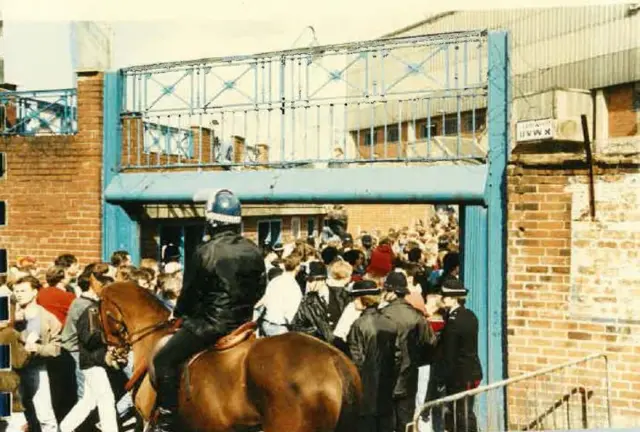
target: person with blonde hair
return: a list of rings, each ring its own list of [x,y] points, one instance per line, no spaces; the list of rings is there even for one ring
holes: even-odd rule
[[[339,287],[343,288],[349,284],[353,271],[353,267],[347,262],[343,260],[338,260],[329,266],[328,270],[328,274],[327,285],[333,287]]]

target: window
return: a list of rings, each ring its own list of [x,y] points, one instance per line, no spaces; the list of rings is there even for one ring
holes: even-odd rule
[[[426,139],[437,135],[437,125],[434,123],[426,123],[422,125],[420,138]]]
[[[170,251],[172,255],[176,246],[180,253],[180,262],[184,267],[184,236],[183,227],[178,225],[164,225],[159,227],[160,239],[159,261],[164,261],[165,255],[166,250],[169,245],[173,246]]]
[[[281,229],[282,225],[281,220],[264,220],[262,221],[258,221],[258,245],[263,246],[267,244],[270,245],[274,245],[282,242],[281,238],[282,234]]]
[[[299,217],[292,217],[291,220],[291,233],[294,239],[298,239],[300,238],[301,230],[301,222]]]
[[[457,116],[455,117],[446,118],[445,121],[443,129],[443,135],[457,135],[458,133],[458,121]]]
[[[3,324],[9,322],[10,316],[10,297],[7,295],[2,295],[0,298],[0,323]],[[0,362],[0,369],[6,369],[6,363],[2,363],[2,361],[8,360],[3,358]],[[0,347],[0,353],[2,350],[1,345]],[[10,367],[10,360],[9,362],[8,362]]]
[[[313,236],[317,236],[316,227],[316,219],[313,217],[309,217],[307,220],[307,236],[309,237]]]
[[[0,201],[0,226],[5,226],[7,218],[6,217],[6,202],[4,201]]]
[[[0,249],[0,274],[6,274],[8,270],[8,263],[7,250],[5,249]]]
[[[462,126],[463,131],[467,133],[479,132],[483,129],[485,121],[485,112],[476,110],[474,114],[473,110],[463,117]],[[475,126],[474,123],[474,116],[475,118]]]
[[[5,153],[1,152],[0,153],[0,178],[3,178],[6,172],[6,157]]]
[[[376,144],[376,132],[374,129],[373,134],[371,130],[370,130],[363,132],[363,134],[364,146],[372,146]]]
[[[393,126],[388,126],[387,129],[387,142],[398,142],[399,140],[399,129],[397,125]]]

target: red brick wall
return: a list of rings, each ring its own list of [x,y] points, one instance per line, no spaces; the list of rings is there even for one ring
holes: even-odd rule
[[[130,167],[135,167],[162,166],[171,165],[174,167],[180,164],[185,164],[194,165],[200,163],[209,163],[213,162],[211,152],[213,141],[210,129],[194,127],[189,128],[193,135],[192,141],[193,149],[193,157],[189,159],[183,157],[176,154],[156,153],[144,152],[144,128],[142,119],[139,117],[125,117],[122,123],[122,163],[125,170]],[[156,134],[160,139],[159,146],[165,146],[165,138],[159,130]],[[209,167],[208,170],[222,170],[218,167]],[[156,168],[144,168],[148,171],[158,170]],[[192,166],[182,170],[192,170],[196,168]],[[186,128],[185,124],[180,128]],[[173,138],[177,143],[177,138]],[[178,125],[172,125],[174,128]]]
[[[549,167],[513,166],[509,168],[508,262],[508,361],[510,377],[579,358],[605,350],[610,356],[614,426],[640,425],[640,373],[636,370],[640,357],[640,327],[637,314],[640,292],[640,272],[638,268],[640,245],[640,180],[637,166],[625,169],[605,164],[596,169],[596,221],[590,221],[585,169],[568,169],[561,166]],[[511,420],[525,411],[524,388],[509,392]],[[578,372],[591,378],[589,382],[603,402],[604,373],[601,369]],[[606,318],[607,323],[595,322]]]
[[[375,229],[379,229],[382,233],[386,233],[390,228],[399,229],[405,226],[412,228],[416,221],[421,220],[426,224],[433,213],[433,205],[407,204],[354,204],[352,205],[346,205],[347,213],[349,218],[348,223],[348,231],[354,235],[358,234],[360,230],[370,232]]]
[[[7,226],[0,227],[0,248],[7,249],[10,265],[14,264],[17,257],[28,254],[33,255],[46,266],[61,253],[74,253],[83,264],[100,259],[101,243],[101,174],[103,107],[103,79],[101,74],[78,77],[78,134],[74,136],[0,137],[0,152],[5,152],[7,159],[7,173],[0,181],[0,199],[7,202]]]
[[[609,135],[611,138],[633,136],[639,134],[638,125],[638,115],[634,108],[634,83],[611,87],[606,89],[607,105],[609,117]]]

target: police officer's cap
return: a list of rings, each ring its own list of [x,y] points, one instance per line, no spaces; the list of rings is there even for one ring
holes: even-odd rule
[[[458,279],[454,278],[448,278],[443,281],[441,291],[443,297],[464,297],[468,295],[468,291]]]
[[[408,283],[406,276],[403,273],[396,271],[389,273],[384,282],[384,287],[387,291],[394,292],[397,294],[409,294]]]
[[[381,290],[374,281],[368,280],[363,280],[359,281],[355,281],[352,287],[347,289],[348,294],[352,297],[358,297],[368,295],[379,295],[381,292]]]

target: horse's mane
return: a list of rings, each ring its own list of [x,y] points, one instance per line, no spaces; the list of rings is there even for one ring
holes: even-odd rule
[[[117,304],[120,305],[138,300],[148,304],[156,313],[168,315],[170,312],[166,306],[154,295],[148,290],[141,287],[135,283],[130,281],[125,282],[115,282],[105,286],[100,296],[102,298],[107,298]]]

